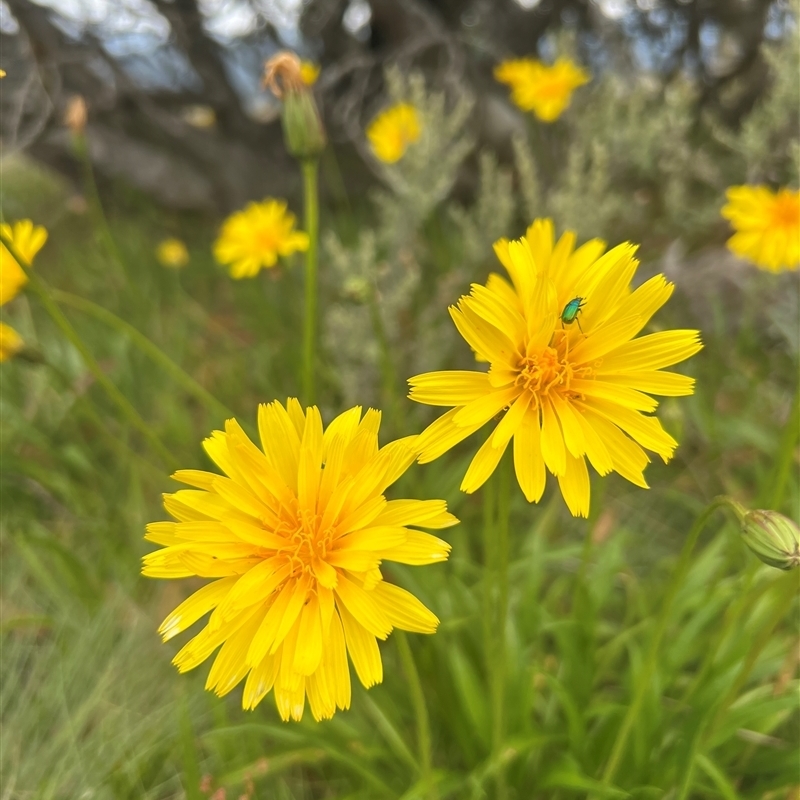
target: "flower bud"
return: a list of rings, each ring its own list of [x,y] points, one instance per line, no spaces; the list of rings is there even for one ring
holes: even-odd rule
[[[80,135],[84,132],[87,122],[88,113],[86,103],[84,99],[81,95],[73,95],[67,103],[64,115],[64,123],[74,135]]]
[[[317,158],[326,146],[326,134],[311,90],[303,78],[301,60],[293,53],[285,51],[276,55],[266,62],[264,84],[279,98],[283,100],[282,121],[285,143],[288,151],[291,155],[300,160]]]
[[[778,512],[767,510],[748,511],[742,518],[742,536],[745,543],[760,560],[770,566],[785,570],[789,570],[800,565],[800,529],[796,523]]]

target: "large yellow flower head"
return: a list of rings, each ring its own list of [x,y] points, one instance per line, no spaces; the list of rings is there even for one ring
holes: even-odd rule
[[[370,124],[367,129],[366,134],[373,151],[377,158],[386,163],[395,163],[403,157],[409,145],[419,141],[422,129],[419,113],[413,105],[406,103],[398,103],[380,113]]]
[[[27,219],[15,222],[11,225],[4,223],[0,225],[3,235],[11,240],[21,256],[31,265],[36,255],[46,242],[48,235],[47,230],[41,226],[35,226],[31,220]],[[11,255],[4,245],[0,244],[0,306],[12,300],[27,282],[27,277],[17,262]]]
[[[729,220],[736,232],[727,242],[729,249],[737,255],[755,263],[759,268],[773,272],[798,269],[800,265],[800,192],[784,188],[774,192],[765,186],[751,186],[744,185],[730,187],[726,193],[728,202],[721,210],[722,216]]]
[[[533,58],[507,60],[497,65],[494,71],[495,79],[511,87],[511,99],[521,110],[532,112],[543,122],[552,122],[557,120],[569,105],[575,89],[589,82],[590,75],[569,59],[561,57],[551,67]]]
[[[183,647],[173,660],[181,672],[194,668],[220,647],[205,686],[223,696],[247,676],[241,703],[252,710],[273,687],[278,710],[283,720],[302,718],[306,695],[315,719],[331,718],[337,708],[349,708],[351,691],[347,654],[365,688],[382,681],[382,664],[376,638],[385,639],[394,628],[433,634],[438,618],[410,593],[384,579],[380,567],[382,560],[418,565],[446,560],[450,545],[409,525],[437,529],[458,523],[441,500],[386,500],[383,492],[405,472],[417,455],[415,435],[378,448],[379,411],[354,408],[335,418],[325,431],[316,406],[303,411],[298,401],[290,398],[285,407],[277,402],[259,406],[258,425],[263,450],[254,445],[234,419],[204,442],[205,450],[226,475],[183,469],[172,477],[195,488],[165,495],[165,508],[178,521],[149,524],[146,538],[165,547],[144,557],[143,574],[159,578],[203,577],[216,579],[188,598],[164,620],[159,630],[166,641],[214,609],[204,629]]]
[[[545,468],[557,477],[564,498],[573,516],[588,516],[590,489],[586,458],[601,476],[614,470],[635,484],[647,488],[642,472],[649,460],[643,447],[668,460],[678,444],[649,413],[658,405],[648,394],[675,396],[693,393],[694,379],[660,369],[693,356],[701,347],[697,330],[662,331],[634,339],[671,295],[674,286],[659,274],[632,291],[630,284],[638,265],[635,246],[625,243],[606,252],[606,243],[594,239],[575,249],[576,235],[566,231],[556,244],[551,220],[535,220],[521,241],[499,240],[494,247],[512,282],[492,273],[485,285],[473,284],[469,294],[449,310],[457,328],[479,359],[490,364],[489,372],[449,371],[430,373],[411,378],[411,399],[425,404],[454,407],[427,428],[418,441],[421,463],[433,460],[498,416],[500,420],[471,463],[460,487],[468,494],[478,489],[494,471],[512,438],[515,470],[521,488],[529,502],[538,502],[545,488]]]
[[[279,256],[287,256],[297,251],[306,251],[309,245],[309,238],[306,232],[295,230],[296,216],[287,210],[285,201],[268,198],[262,202],[252,202],[242,210],[233,213],[224,222],[213,249],[216,260],[223,265],[229,265],[231,277],[238,279],[255,276],[263,268],[269,268],[275,265]]]

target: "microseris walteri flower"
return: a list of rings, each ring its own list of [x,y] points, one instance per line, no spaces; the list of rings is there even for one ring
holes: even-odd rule
[[[755,186],[743,185],[730,187],[726,193],[727,203],[721,210],[722,216],[728,219],[736,232],[727,242],[728,248],[735,254],[752,262],[759,268],[776,273],[785,270],[796,270],[800,265],[800,192],[785,188],[774,191],[766,186]]]
[[[378,159],[389,164],[398,162],[405,154],[409,146],[420,139],[422,127],[419,113],[415,107],[408,103],[397,103],[378,114],[368,127],[366,133],[373,152]]]
[[[0,322],[0,363],[9,360],[23,348],[24,343],[17,331],[7,324]]]
[[[348,656],[365,688],[382,681],[382,661],[376,639],[385,639],[393,628],[433,634],[439,621],[413,594],[383,578],[382,561],[419,565],[445,561],[451,548],[445,541],[415,528],[443,529],[457,523],[442,500],[386,499],[383,492],[405,472],[417,455],[415,435],[378,447],[380,412],[356,407],[336,417],[325,430],[316,406],[304,410],[296,399],[259,406],[258,421],[261,448],[257,447],[233,419],[204,442],[205,450],[225,475],[182,469],[172,477],[195,488],[164,495],[165,508],[176,521],[149,524],[146,538],[165,547],[144,557],[143,574],[157,578],[201,577],[215,579],[192,595],[165,619],[159,630],[166,641],[212,611],[205,627],[179,651],[174,660],[181,673],[196,667],[221,646],[208,675],[206,688],[224,696],[246,677],[242,701],[244,709],[253,709],[272,689],[281,718],[300,720],[307,696],[314,719],[331,718],[336,710],[349,708],[351,692]]]
[[[541,121],[550,122],[557,120],[568,107],[574,90],[590,81],[590,75],[568,58],[561,57],[552,65],[548,65],[536,59],[526,58],[507,60],[497,65],[494,71],[495,79],[511,88],[511,99],[522,111],[533,112]]]
[[[269,198],[261,202],[252,202],[243,209],[233,213],[224,222],[213,249],[216,260],[221,264],[229,266],[231,276],[236,279],[256,276],[261,269],[275,266],[279,256],[283,257],[299,251],[307,251],[310,239],[306,233],[295,229],[296,216],[287,210],[287,202]]]
[[[669,299],[674,287],[659,274],[632,291],[630,285],[638,265],[635,246],[625,243],[606,251],[606,244],[596,238],[575,249],[576,235],[568,231],[555,243],[553,222],[536,219],[520,241],[498,240],[494,249],[512,281],[492,273],[485,285],[473,284],[469,294],[449,310],[457,328],[480,361],[489,363],[488,371],[441,371],[412,377],[410,398],[429,405],[453,407],[420,434],[420,462],[430,462],[493,420],[499,420],[471,462],[460,488],[473,493],[490,477],[513,438],[513,459],[519,485],[529,502],[538,502],[545,488],[546,470],[556,476],[564,498],[573,516],[588,516],[590,488],[586,458],[601,476],[615,471],[635,484],[647,488],[643,471],[649,460],[646,449],[669,461],[677,444],[651,413],[659,405],[650,395],[676,396],[693,394],[694,379],[662,369],[690,357],[702,348],[697,330],[667,330],[636,338],[656,311]]]
[[[44,227],[35,225],[31,220],[25,219],[10,224],[4,223],[0,225],[0,230],[5,238],[9,239],[20,256],[26,261],[28,266],[32,266],[35,257],[47,240],[48,232]],[[14,299],[27,282],[28,278],[21,266],[4,245],[0,242],[0,307]],[[15,329],[0,321],[0,363],[9,360],[23,348],[24,342]]]
[[[175,238],[167,238],[159,243],[156,249],[156,258],[162,266],[173,269],[179,269],[185,267],[189,261],[189,253],[185,244],[182,240]]]
[[[35,257],[44,245],[48,237],[48,232],[44,227],[35,225],[30,219],[18,220],[12,224],[3,223],[0,227],[4,237],[10,239],[20,256],[24,258],[28,265],[32,265]],[[28,279],[23,270],[4,245],[0,242],[0,305],[4,305],[15,297],[26,283]]]

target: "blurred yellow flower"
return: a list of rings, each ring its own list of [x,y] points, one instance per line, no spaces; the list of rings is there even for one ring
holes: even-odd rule
[[[367,129],[366,134],[373,151],[377,158],[386,163],[395,163],[403,157],[409,145],[418,141],[421,134],[421,122],[418,112],[415,107],[407,103],[399,103],[380,113],[370,124]]]
[[[687,359],[702,348],[697,330],[668,330],[633,339],[672,294],[673,286],[659,274],[632,291],[629,285],[638,266],[634,245],[624,243],[606,252],[605,242],[594,239],[575,249],[576,235],[567,231],[555,244],[552,220],[536,220],[520,241],[498,240],[494,250],[513,282],[491,273],[485,286],[477,284],[449,310],[455,324],[480,361],[490,362],[489,372],[449,371],[430,373],[411,378],[411,400],[435,406],[454,406],[421,434],[418,444],[421,463],[432,461],[495,418],[503,415],[471,463],[460,488],[473,493],[491,476],[513,437],[513,456],[518,483],[529,502],[538,502],[545,488],[546,469],[557,477],[564,498],[573,516],[589,516],[590,488],[586,457],[601,476],[614,470],[630,481],[646,488],[643,471],[649,460],[642,447],[669,461],[677,444],[652,415],[658,403],[647,394],[674,396],[693,394],[694,379],[660,369]]]
[[[7,74],[5,70],[1,69],[0,70],[0,79],[5,78]]]
[[[193,104],[184,107],[181,111],[181,116],[185,122],[193,127],[200,129],[208,129],[214,127],[217,121],[216,117],[216,113],[213,108],[207,105],[199,104]]]
[[[262,268],[269,268],[276,264],[278,256],[287,256],[297,251],[308,250],[309,238],[305,232],[294,230],[296,216],[287,210],[287,202],[269,198],[261,202],[252,202],[244,209],[233,213],[224,222],[213,249],[216,260],[223,265],[229,265],[231,276],[236,279],[255,276]]]
[[[262,449],[254,445],[234,419],[203,442],[207,453],[228,477],[197,470],[181,470],[172,477],[195,488],[163,496],[166,510],[178,521],[148,524],[146,538],[165,547],[144,557],[143,575],[158,578],[204,577],[216,579],[183,601],[158,628],[165,642],[214,609],[205,627],[180,650],[173,661],[181,672],[197,667],[221,645],[205,686],[224,696],[246,677],[242,700],[244,709],[253,709],[273,687],[281,719],[301,720],[307,696],[314,719],[332,718],[337,708],[349,708],[351,690],[347,654],[365,688],[382,681],[382,662],[376,639],[386,639],[393,628],[433,634],[439,621],[413,594],[382,579],[381,560],[418,565],[446,560],[451,546],[436,537],[409,527],[444,528],[457,523],[441,500],[385,500],[384,491],[404,473],[416,457],[415,435],[378,448],[380,412],[356,407],[340,415],[325,430],[317,407],[305,410],[294,398],[259,406],[258,425]]]
[[[316,82],[321,71],[321,67],[313,62],[305,60],[301,60],[300,65],[300,72],[302,81],[308,86],[313,86]]]
[[[796,270],[800,264],[800,192],[785,187],[775,192],[765,186],[754,186],[742,185],[730,187],[726,193],[727,203],[721,210],[722,216],[730,221],[736,232],[727,242],[728,248],[737,255],[751,261],[761,269],[777,273],[783,270]]]
[[[158,261],[164,266],[170,268],[181,268],[187,265],[189,260],[189,254],[184,242],[176,238],[168,238],[159,243],[156,249],[156,256]]]
[[[48,235],[47,230],[41,226],[35,226],[32,221],[27,219],[14,222],[12,226],[4,222],[0,227],[3,235],[11,240],[21,256],[31,265],[36,255],[46,242]],[[15,297],[28,280],[23,270],[9,252],[4,245],[0,244],[0,307]]]
[[[4,323],[0,322],[0,362],[4,362],[10,359],[23,347],[24,343],[19,334],[11,327]]]
[[[511,99],[521,110],[533,112],[541,121],[550,122],[557,120],[569,105],[575,89],[589,82],[591,75],[567,58],[559,58],[551,67],[533,58],[525,58],[504,61],[495,67],[494,76],[498,81],[511,87]]]

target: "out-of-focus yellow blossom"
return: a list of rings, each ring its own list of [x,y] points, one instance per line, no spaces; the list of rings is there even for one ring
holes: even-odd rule
[[[420,565],[446,561],[450,547],[445,541],[415,528],[442,529],[458,523],[443,500],[385,499],[384,492],[408,469],[417,455],[415,435],[378,447],[380,412],[356,407],[336,417],[325,430],[317,407],[304,410],[296,399],[259,406],[258,420],[261,448],[254,445],[234,419],[203,442],[205,450],[225,475],[196,470],[179,470],[172,477],[194,488],[163,496],[166,510],[177,521],[148,524],[146,538],[164,547],[144,557],[143,574],[156,578],[202,577],[213,580],[182,603],[164,621],[158,631],[167,641],[212,611],[205,627],[185,644],[173,660],[181,672],[197,667],[222,645],[209,672],[206,688],[224,696],[246,678],[241,705],[252,710],[272,689],[281,719],[301,720],[307,697],[315,720],[325,719],[350,706],[351,690],[348,655],[362,684],[367,688],[382,681],[383,669],[377,639],[386,639],[393,628],[433,634],[439,619],[408,591],[383,579],[381,561]]]
[[[399,103],[381,112],[370,124],[367,129],[366,134],[373,151],[377,158],[386,163],[395,163],[403,157],[409,145],[418,141],[421,135],[421,123],[419,113],[413,105],[406,103]]]
[[[648,488],[642,472],[650,460],[643,447],[669,461],[678,443],[651,414],[659,403],[648,395],[676,396],[693,394],[695,379],[661,369],[687,359],[702,348],[697,330],[667,330],[636,338],[655,312],[670,298],[674,287],[658,274],[634,290],[629,287],[638,266],[635,246],[625,242],[606,252],[606,243],[593,239],[575,250],[576,234],[567,232],[555,243],[553,222],[536,219],[520,241],[499,240],[494,247],[512,282],[492,273],[485,285],[475,284],[450,312],[456,327],[480,360],[490,364],[489,372],[447,371],[424,374],[411,379],[411,399],[424,404],[453,407],[423,431],[418,442],[421,462],[430,462],[490,422],[500,419],[470,464],[460,488],[473,493],[490,477],[513,438],[513,456],[518,483],[529,502],[538,502],[544,491],[547,470],[557,477],[563,497],[573,516],[589,516],[590,490],[586,458],[601,476],[615,471],[638,486]]]
[[[216,117],[216,113],[213,108],[207,105],[199,104],[193,104],[184,107],[181,112],[181,116],[185,122],[193,127],[200,129],[206,129],[214,127],[217,121]]]
[[[309,240],[307,233],[295,230],[296,216],[288,211],[286,201],[268,198],[262,202],[252,202],[242,210],[235,212],[226,219],[213,248],[214,256],[219,263],[229,266],[231,276],[236,279],[255,276],[262,268],[269,268],[275,265],[279,256],[287,256],[297,251],[308,250]]]
[[[4,323],[0,322],[0,362],[4,362],[10,359],[23,347],[24,343],[19,334],[11,327]]]
[[[591,75],[567,58],[559,58],[551,67],[533,58],[525,58],[504,61],[495,67],[494,76],[498,81],[511,87],[511,99],[521,110],[532,112],[543,122],[552,122],[557,120],[569,105],[575,89],[589,82]]]
[[[5,70],[1,69],[0,70],[0,79],[5,78],[7,74]]]
[[[750,260],[761,269],[775,273],[785,270],[796,270],[800,264],[800,192],[784,187],[775,192],[765,186],[731,186],[726,193],[727,203],[721,210],[722,216],[729,220],[736,232],[727,242],[729,249],[738,256]]]
[[[321,71],[321,67],[313,62],[305,60],[301,60],[300,65],[300,70],[302,81],[308,86],[313,86],[316,82]]]
[[[156,256],[158,261],[164,266],[170,268],[181,268],[187,265],[189,260],[189,254],[184,242],[176,238],[168,238],[159,243],[156,249]]]
[[[11,225],[3,223],[0,227],[4,235],[11,240],[21,256],[31,265],[36,255],[46,242],[48,235],[47,230],[41,226],[35,226],[32,221],[27,219],[15,222]],[[28,280],[22,269],[3,244],[0,244],[0,306],[12,300]]]

